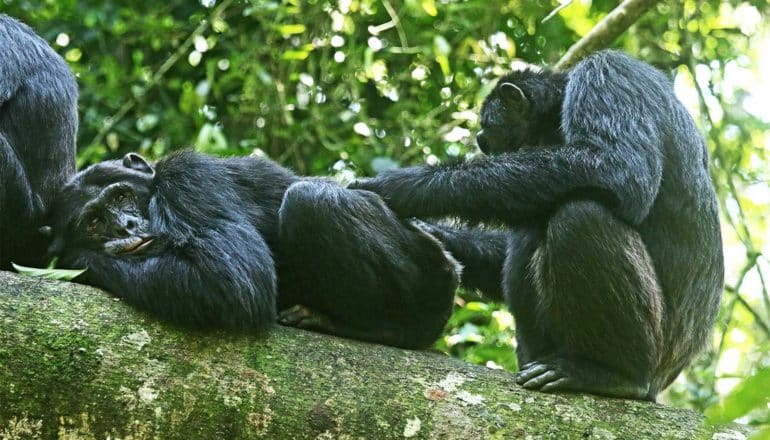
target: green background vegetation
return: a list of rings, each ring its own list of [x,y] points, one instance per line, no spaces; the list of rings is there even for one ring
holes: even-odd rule
[[[63,55],[78,76],[80,95],[79,166],[137,151],[155,160],[184,146],[215,155],[265,155],[303,174],[333,174],[344,180],[401,165],[439,162],[449,157],[473,153],[478,106],[495,79],[517,60],[549,65],[619,3],[611,0],[577,0],[543,22],[558,5],[557,0],[388,0],[298,1],[170,0],[165,2],[45,0],[2,0],[0,10],[28,23]],[[714,420],[768,423],[769,365],[770,299],[767,288],[768,150],[770,146],[770,29],[762,17],[770,10],[768,0],[662,1],[616,42],[615,46],[671,74],[678,92],[709,140],[712,174],[721,202],[728,273],[725,295],[711,345],[661,398],[672,405],[707,410]],[[471,292],[463,292],[439,348],[468,361],[515,370],[512,317],[499,305],[483,303]]]

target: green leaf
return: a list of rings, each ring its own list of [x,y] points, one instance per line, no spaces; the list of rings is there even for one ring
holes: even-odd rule
[[[728,422],[736,419],[746,414],[755,409],[762,408],[766,408],[770,397],[770,367],[759,371],[754,375],[746,379],[742,382],[728,395],[718,403],[706,409],[705,413],[709,422],[715,424]]]
[[[425,12],[429,15],[433,17],[437,16],[438,12],[434,0],[422,0],[421,4]]]
[[[287,50],[282,53],[281,59],[288,60],[303,60],[308,57],[310,53],[309,51]]]
[[[287,35],[300,34],[305,32],[306,28],[305,24],[290,24],[286,25],[281,25],[277,27],[278,31],[285,36]]]
[[[439,65],[445,78],[450,76],[452,72],[451,69],[448,56],[451,52],[451,46],[447,40],[441,35],[436,35],[434,38],[434,52],[435,60]]]
[[[25,276],[42,278],[54,280],[70,281],[85,272],[87,269],[72,270],[64,269],[38,268],[33,268],[19,265],[12,263],[15,270],[20,274]]]

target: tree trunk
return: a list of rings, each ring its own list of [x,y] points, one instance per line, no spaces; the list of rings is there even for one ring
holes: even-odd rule
[[[513,374],[468,364],[437,353],[401,350],[280,327],[263,336],[230,334],[219,331],[193,331],[171,327],[155,320],[99,290],[80,285],[22,277],[0,271],[0,439],[34,438],[231,439],[358,438],[373,439],[410,438],[666,439],[745,438],[737,427],[717,428],[703,425],[703,418],[696,413],[655,404],[572,395],[550,395],[524,391],[514,383]],[[730,437],[713,437],[718,430]]]

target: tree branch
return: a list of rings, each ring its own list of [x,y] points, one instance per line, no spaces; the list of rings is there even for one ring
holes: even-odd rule
[[[694,412],[649,403],[573,395],[552,395],[528,392],[517,386],[511,373],[468,364],[436,353],[401,350],[281,327],[263,337],[173,328],[148,317],[103,292],[86,286],[23,277],[0,271],[0,438],[161,438],[165,439],[222,438],[465,438],[610,438],[657,439],[666,438],[711,439],[715,432],[745,432],[745,427],[715,428],[704,425],[702,417]]]
[[[613,10],[587,34],[569,48],[562,58],[556,64],[554,68],[564,70],[574,65],[588,54],[607,47],[633,24],[649,9],[660,0],[625,0]]]

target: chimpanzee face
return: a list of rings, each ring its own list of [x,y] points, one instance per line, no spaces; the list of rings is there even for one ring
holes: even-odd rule
[[[113,255],[139,253],[152,242],[152,237],[149,233],[149,222],[143,214],[138,203],[137,197],[131,185],[123,182],[118,182],[105,187],[98,195],[83,206],[74,223],[74,229],[76,233],[83,241],[102,245],[104,251]]]
[[[139,254],[148,249],[154,240],[148,214],[150,187],[155,172],[152,167],[141,155],[129,154],[121,161],[109,161],[94,165],[75,175],[56,198],[52,215],[55,220],[53,231],[54,238],[50,253],[57,254],[67,248],[82,248],[102,251],[112,255],[126,255]]]
[[[530,132],[532,125],[529,121],[530,113],[530,103],[520,87],[513,83],[506,81],[503,77],[484,102],[480,111],[482,129],[477,133],[477,143],[482,152],[486,154],[499,154],[505,152],[514,151],[525,145],[532,136]]]

